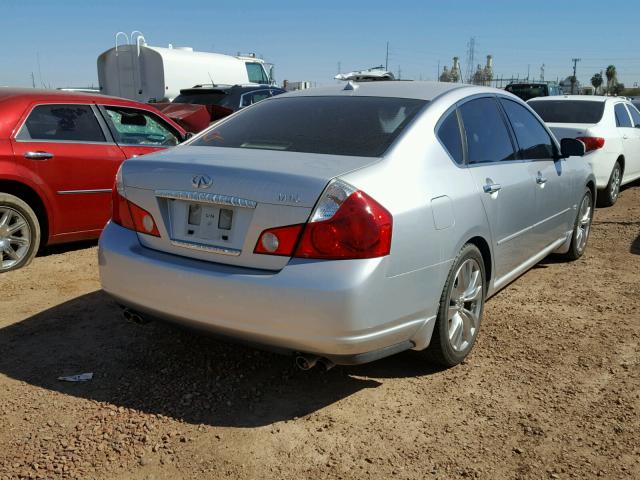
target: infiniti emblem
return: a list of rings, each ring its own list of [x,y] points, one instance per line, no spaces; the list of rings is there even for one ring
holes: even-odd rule
[[[212,180],[209,176],[205,175],[195,175],[192,179],[192,186],[195,188],[201,189],[205,189],[210,188],[212,184]]]

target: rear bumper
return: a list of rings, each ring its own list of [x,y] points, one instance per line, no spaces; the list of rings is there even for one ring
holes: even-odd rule
[[[391,278],[386,276],[388,257],[362,260],[336,261],[293,260],[283,269],[277,272],[235,267],[185,258],[142,247],[135,233],[109,222],[100,239],[99,252],[100,275],[103,289],[124,305],[167,320],[207,329],[215,333],[253,343],[329,357],[340,363],[355,363],[352,358],[369,358],[365,354],[382,350],[396,353],[394,346],[402,344],[409,348],[426,348],[430,339],[441,289],[440,280],[442,265]]]

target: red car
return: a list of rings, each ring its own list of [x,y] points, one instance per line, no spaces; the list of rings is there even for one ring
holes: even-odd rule
[[[110,216],[111,191],[117,169],[125,159],[177,145],[188,136],[181,127],[151,106],[128,100],[98,95],[52,91],[0,88],[0,273],[21,267],[29,263],[41,246],[87,239],[97,238]]]

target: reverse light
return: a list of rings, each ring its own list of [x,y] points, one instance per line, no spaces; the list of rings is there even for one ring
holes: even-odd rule
[[[304,224],[293,225],[269,229],[262,232],[253,253],[287,256],[292,256]]]
[[[578,137],[575,139],[582,141],[585,145],[585,153],[595,150],[603,148],[605,143],[605,139],[601,137]]]
[[[125,228],[153,236],[160,237],[160,234],[154,219],[151,214],[142,208],[126,199],[124,192],[121,169],[119,169],[115,179],[114,186],[112,192],[112,221],[117,224]]]
[[[325,190],[312,214],[308,223],[304,225],[294,225],[269,229],[262,232],[254,251],[256,253],[291,256],[301,258],[328,259],[352,259],[373,258],[388,255],[390,251],[392,232],[392,216],[387,210],[367,194],[342,181],[337,180],[331,183]]]

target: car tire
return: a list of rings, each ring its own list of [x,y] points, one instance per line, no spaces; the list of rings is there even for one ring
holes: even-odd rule
[[[601,190],[597,198],[598,207],[609,207],[615,204],[619,195],[622,178],[622,168],[619,161],[616,161],[612,170],[609,181],[605,189]]]
[[[39,250],[41,233],[38,219],[32,208],[25,202],[16,196],[5,193],[0,193],[0,273],[20,268],[29,264]]]
[[[559,255],[563,260],[570,261],[576,260],[582,256],[586,248],[590,232],[594,212],[593,203],[593,196],[591,191],[588,187],[585,191],[578,208],[574,225],[570,247],[567,253]]]
[[[427,353],[431,360],[445,367],[452,367],[463,361],[468,355],[474,346],[479,330],[482,317],[487,286],[483,257],[479,249],[474,245],[469,243],[464,246],[457,256],[448,275],[441,297],[438,313],[431,340]]]

